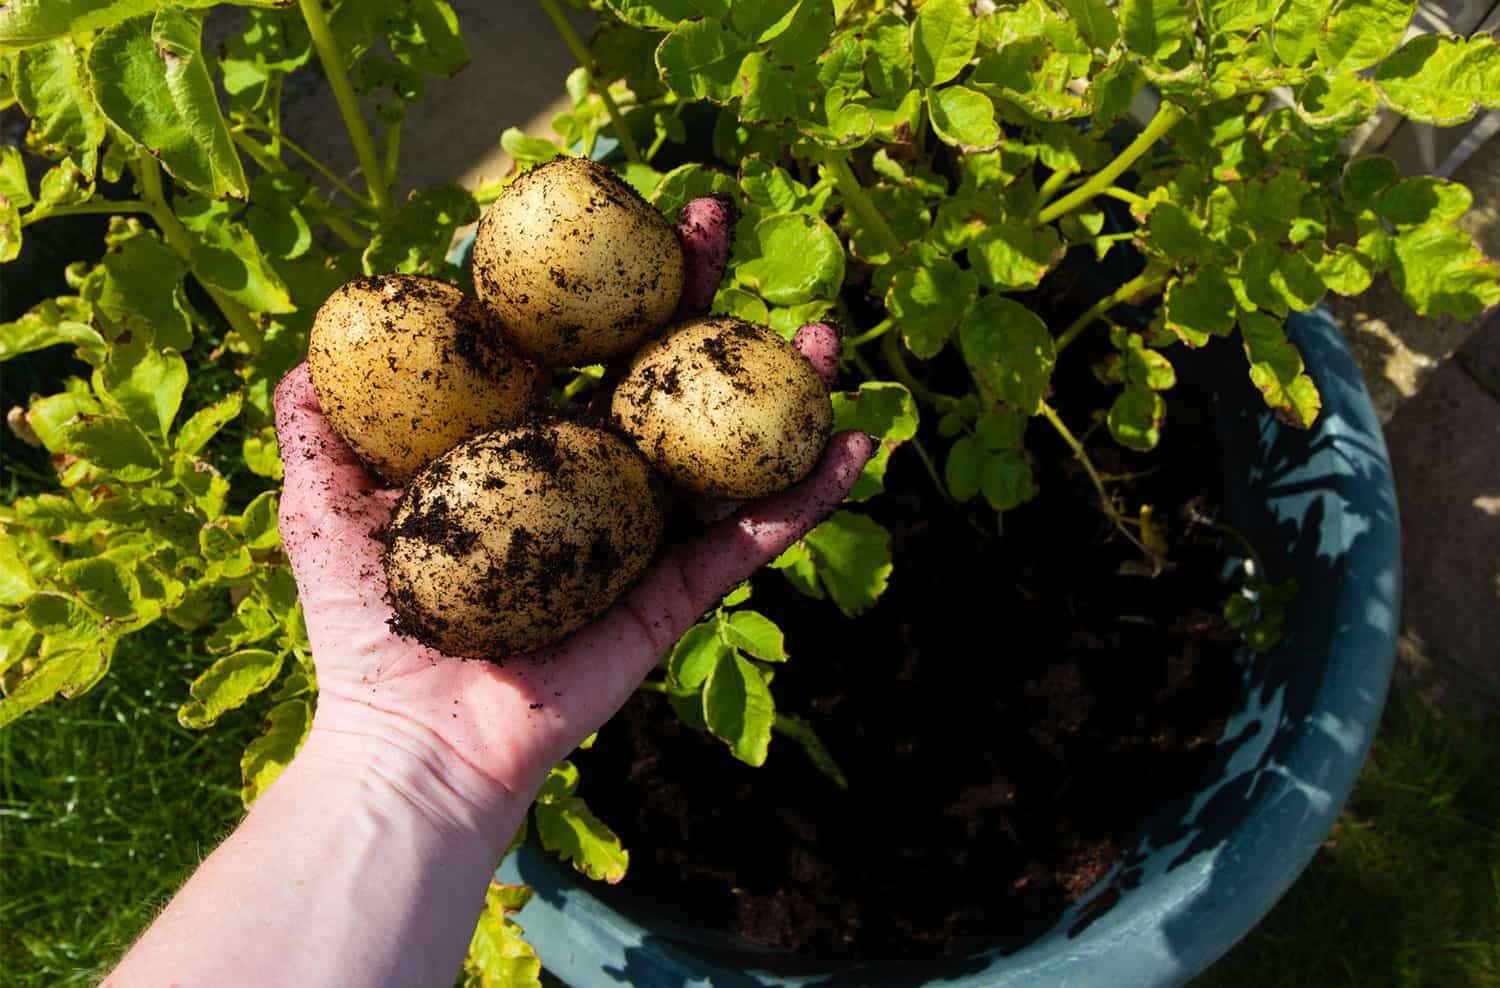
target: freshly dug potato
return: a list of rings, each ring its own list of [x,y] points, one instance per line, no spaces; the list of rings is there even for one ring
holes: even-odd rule
[[[318,311],[311,331],[308,360],[312,381],[326,419],[365,463],[396,486],[403,486],[422,467],[465,437],[515,419],[540,395],[540,370],[507,343],[496,318],[485,306],[445,281],[421,276],[385,275],[354,279],[335,291]]]
[[[811,363],[791,344],[769,329],[736,318],[712,317],[687,321],[641,349],[613,393],[612,414],[660,474],[679,486],[701,494],[734,498],[760,497],[788,487],[811,472],[830,436],[833,415],[829,392]]]
[[[662,215],[608,168],[586,159],[561,156],[520,176],[481,216],[473,251],[473,266],[478,296],[497,312],[517,346],[545,364],[568,366],[591,364],[630,353],[673,317],[683,288],[684,256],[675,233]]]
[[[554,418],[541,418],[467,439],[429,465],[410,483],[386,531],[386,576],[399,630],[450,655],[491,659],[538,649],[556,642],[601,614],[639,575],[653,557],[664,526],[658,486],[645,461],[625,439],[600,426]]]

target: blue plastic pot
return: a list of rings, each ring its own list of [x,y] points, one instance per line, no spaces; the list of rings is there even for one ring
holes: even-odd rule
[[[1353,787],[1379,721],[1390,679],[1400,610],[1400,556],[1397,508],[1385,442],[1359,373],[1331,316],[1321,310],[1293,316],[1287,326],[1324,398],[1316,428],[1305,433],[1280,424],[1248,385],[1221,396],[1219,421],[1231,518],[1260,547],[1273,574],[1294,574],[1300,586],[1282,643],[1268,655],[1245,658],[1244,701],[1219,740],[1219,770],[1190,795],[1162,808],[1146,825],[1140,845],[1040,938],[1014,953],[990,952],[915,968],[845,969],[792,977],[764,971],[765,955],[706,946],[711,936],[609,908],[591,893],[588,882],[532,846],[523,847],[498,872],[502,881],[529,883],[537,894],[518,918],[546,967],[574,988],[807,985],[1067,986],[1071,988],[1161,988],[1182,985],[1221,956],[1265,915],[1311,860]]]

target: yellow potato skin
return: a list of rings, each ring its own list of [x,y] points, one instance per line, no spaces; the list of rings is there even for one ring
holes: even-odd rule
[[[450,283],[423,276],[385,275],[353,279],[334,292],[316,314],[310,337],[308,360],[313,385],[326,419],[359,458],[393,485],[404,486],[421,468],[465,437],[519,417],[541,392],[541,371],[507,343],[497,320],[488,309]]]
[[[518,347],[542,363],[555,366],[582,366],[628,354],[661,328],[675,313],[683,287],[684,259],[680,243],[666,219],[609,169],[586,159],[560,157],[519,176],[481,216],[472,254],[478,296],[496,311]]]
[[[453,656],[496,659],[546,648],[602,614],[638,577],[656,553],[665,523],[657,483],[641,455],[624,439],[601,426],[554,418],[544,418],[470,438],[436,460],[411,482],[386,529],[385,576],[398,630]]]
[[[612,416],[664,479],[697,494],[742,499],[761,497],[790,486],[811,472],[830,436],[833,416],[829,392],[811,363],[791,344],[768,328],[734,318],[710,317],[686,321],[640,349],[613,394]]]

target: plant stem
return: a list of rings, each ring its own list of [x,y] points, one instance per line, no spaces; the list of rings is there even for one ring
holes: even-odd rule
[[[397,185],[402,128],[399,120],[389,124],[387,128],[386,151],[384,169],[384,176],[388,187],[395,189]]]
[[[555,0],[540,0],[541,4],[579,64],[590,73],[591,87],[600,97],[613,125],[621,147],[629,161],[641,164],[645,163],[629,131],[626,127],[618,107],[608,90],[608,84],[599,82],[592,53],[563,14]]]
[[[1109,295],[1097,302],[1071,323],[1057,339],[1056,348],[1059,352],[1069,345],[1079,334],[1110,309],[1143,293],[1161,287],[1166,276],[1149,268],[1139,275],[1122,285]]]
[[[137,200],[100,200],[91,202],[52,208],[43,207],[32,211],[20,219],[21,226],[26,227],[36,222],[55,217],[98,214],[150,213],[151,209],[147,203]]]
[[[1032,211],[1032,218],[1036,217],[1040,212],[1074,173],[1074,169],[1067,167],[1060,167],[1051,174],[1038,190],[1036,203]]]
[[[900,350],[900,343],[897,335],[886,334],[881,339],[882,353],[893,375],[912,392],[914,396],[942,412],[948,412],[956,410],[959,404],[957,399],[933,391],[916,379],[906,364]]]
[[[375,209],[373,203],[340,179],[323,163],[314,156],[284,135],[276,133],[266,128],[252,126],[245,129],[267,134],[275,139],[300,158],[332,184],[336,188],[357,204],[367,209]]]
[[[850,167],[846,156],[830,149],[822,152],[822,161],[833,175],[837,187],[846,205],[875,236],[894,257],[905,251],[905,246],[895,234],[860,184]]]
[[[141,199],[168,244],[190,268],[196,240],[175,215],[166,199],[157,161],[142,149],[137,155],[135,170],[141,193]],[[258,323],[244,306],[200,277],[199,282],[234,331],[256,350],[263,342],[263,333]]]
[[[330,85],[365,178],[370,200],[378,213],[384,217],[393,212],[393,205],[385,178],[385,171],[376,152],[368,127],[360,112],[357,99],[341,55],[334,39],[320,0],[299,0],[299,8],[307,24],[312,42]]]
[[[849,789],[847,779],[808,722],[793,715],[777,712],[772,723],[772,730],[798,743],[815,766],[821,771],[840,789]]]
[[[857,347],[877,339],[894,327],[895,323],[893,318],[887,317],[870,330],[847,339],[844,344],[851,347]]]
[[[1084,468],[1099,496],[1104,513],[1119,532],[1149,558],[1158,562],[1160,557],[1145,546],[1143,542],[1127,528],[1106,489],[1103,480],[1080,442],[1067,427],[1058,414],[1045,401],[1040,404],[1040,412],[1072,451],[1075,457]]]
[[[1143,155],[1184,116],[1184,112],[1172,104],[1163,101],[1152,119],[1139,135],[1107,165],[1077,189],[1048,206],[1037,217],[1038,226],[1048,224],[1091,200],[1111,186],[1115,180]]]
[[[1150,206],[1150,201],[1146,198],[1123,188],[1116,186],[1112,186],[1103,190],[1101,194],[1120,200],[1134,207],[1145,209]]]
[[[641,692],[650,692],[665,695],[669,692],[666,683],[658,680],[652,680],[648,679],[641,682],[636,689]]]

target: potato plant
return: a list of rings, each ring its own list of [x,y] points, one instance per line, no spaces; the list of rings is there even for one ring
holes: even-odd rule
[[[670,218],[695,195],[727,196],[741,211],[729,270],[712,310],[791,334],[805,321],[839,321],[857,388],[833,396],[834,429],[859,428],[884,440],[847,505],[774,564],[798,588],[852,617],[872,606],[892,576],[888,534],[859,505],[882,494],[891,455],[916,457],[941,496],[1001,513],[1040,495],[1027,444],[1049,429],[1079,458],[1105,515],[1150,571],[1171,557],[1148,505],[1127,503],[1088,451],[1104,441],[1145,453],[1160,442],[1182,351],[1232,339],[1267,404],[1295,427],[1313,423],[1321,402],[1281,319],[1333,293],[1355,296],[1386,275],[1419,314],[1472,317],[1500,299],[1500,272],[1456,226],[1472,197],[1452,181],[1399,175],[1387,157],[1345,162],[1339,143],[1379,111],[1448,126],[1500,105],[1500,46],[1488,37],[1404,36],[1416,0],[1026,0],[1007,4],[958,0],[589,0],[598,28],[579,38],[554,0],[541,0],[581,63],[565,82],[573,106],[554,121],[565,147],[509,129],[497,137],[523,166],[617,144],[616,171]],[[14,439],[43,448],[52,468],[0,510],[0,725],[99,682],[121,638],[159,619],[196,630],[205,668],[183,697],[181,723],[199,728],[248,703],[265,712],[267,728],[242,760],[246,803],[266,787],[306,734],[317,685],[275,521],[279,471],[269,405],[273,384],[305,355],[314,313],[349,278],[394,272],[453,278],[449,241],[499,189],[423,188],[396,202],[403,116],[420,103],[425,78],[455,74],[468,59],[453,9],[443,0],[247,0],[217,10],[238,26],[216,51],[204,51],[203,25],[212,1],[12,0],[0,7],[0,108],[16,103],[31,121],[24,149],[0,146],[0,262],[17,258],[32,226],[90,213],[111,217],[99,258],[68,268],[68,290],[0,328],[0,361],[67,346],[78,371],[7,414]],[[788,657],[783,632],[749,604],[748,585],[686,634],[643,689],[664,694],[682,719],[721,738],[736,759],[761,765],[775,734],[791,739],[839,785],[844,781],[814,727],[776,709],[770,681]],[[539,797],[532,820],[540,840],[595,878],[619,880],[629,856],[578,796],[577,769],[563,762]],[[346,182],[283,132],[283,85],[316,64],[328,81],[361,168]],[[496,887],[475,937],[467,977],[475,984],[533,984],[538,970],[509,917],[526,892]],[[1133,274],[1057,326],[1019,301],[1071,259],[1105,258],[1129,251]],[[1113,354],[1096,369],[1116,390],[1092,420],[1064,420],[1052,375],[1082,333],[1099,334]],[[1253,648],[1274,644],[1288,587],[1256,565],[1225,611]],[[558,375],[558,403],[589,393],[603,372],[596,366]],[[935,372],[944,360],[963,369],[961,383]],[[361,116],[359,96],[376,97],[375,120]]]

